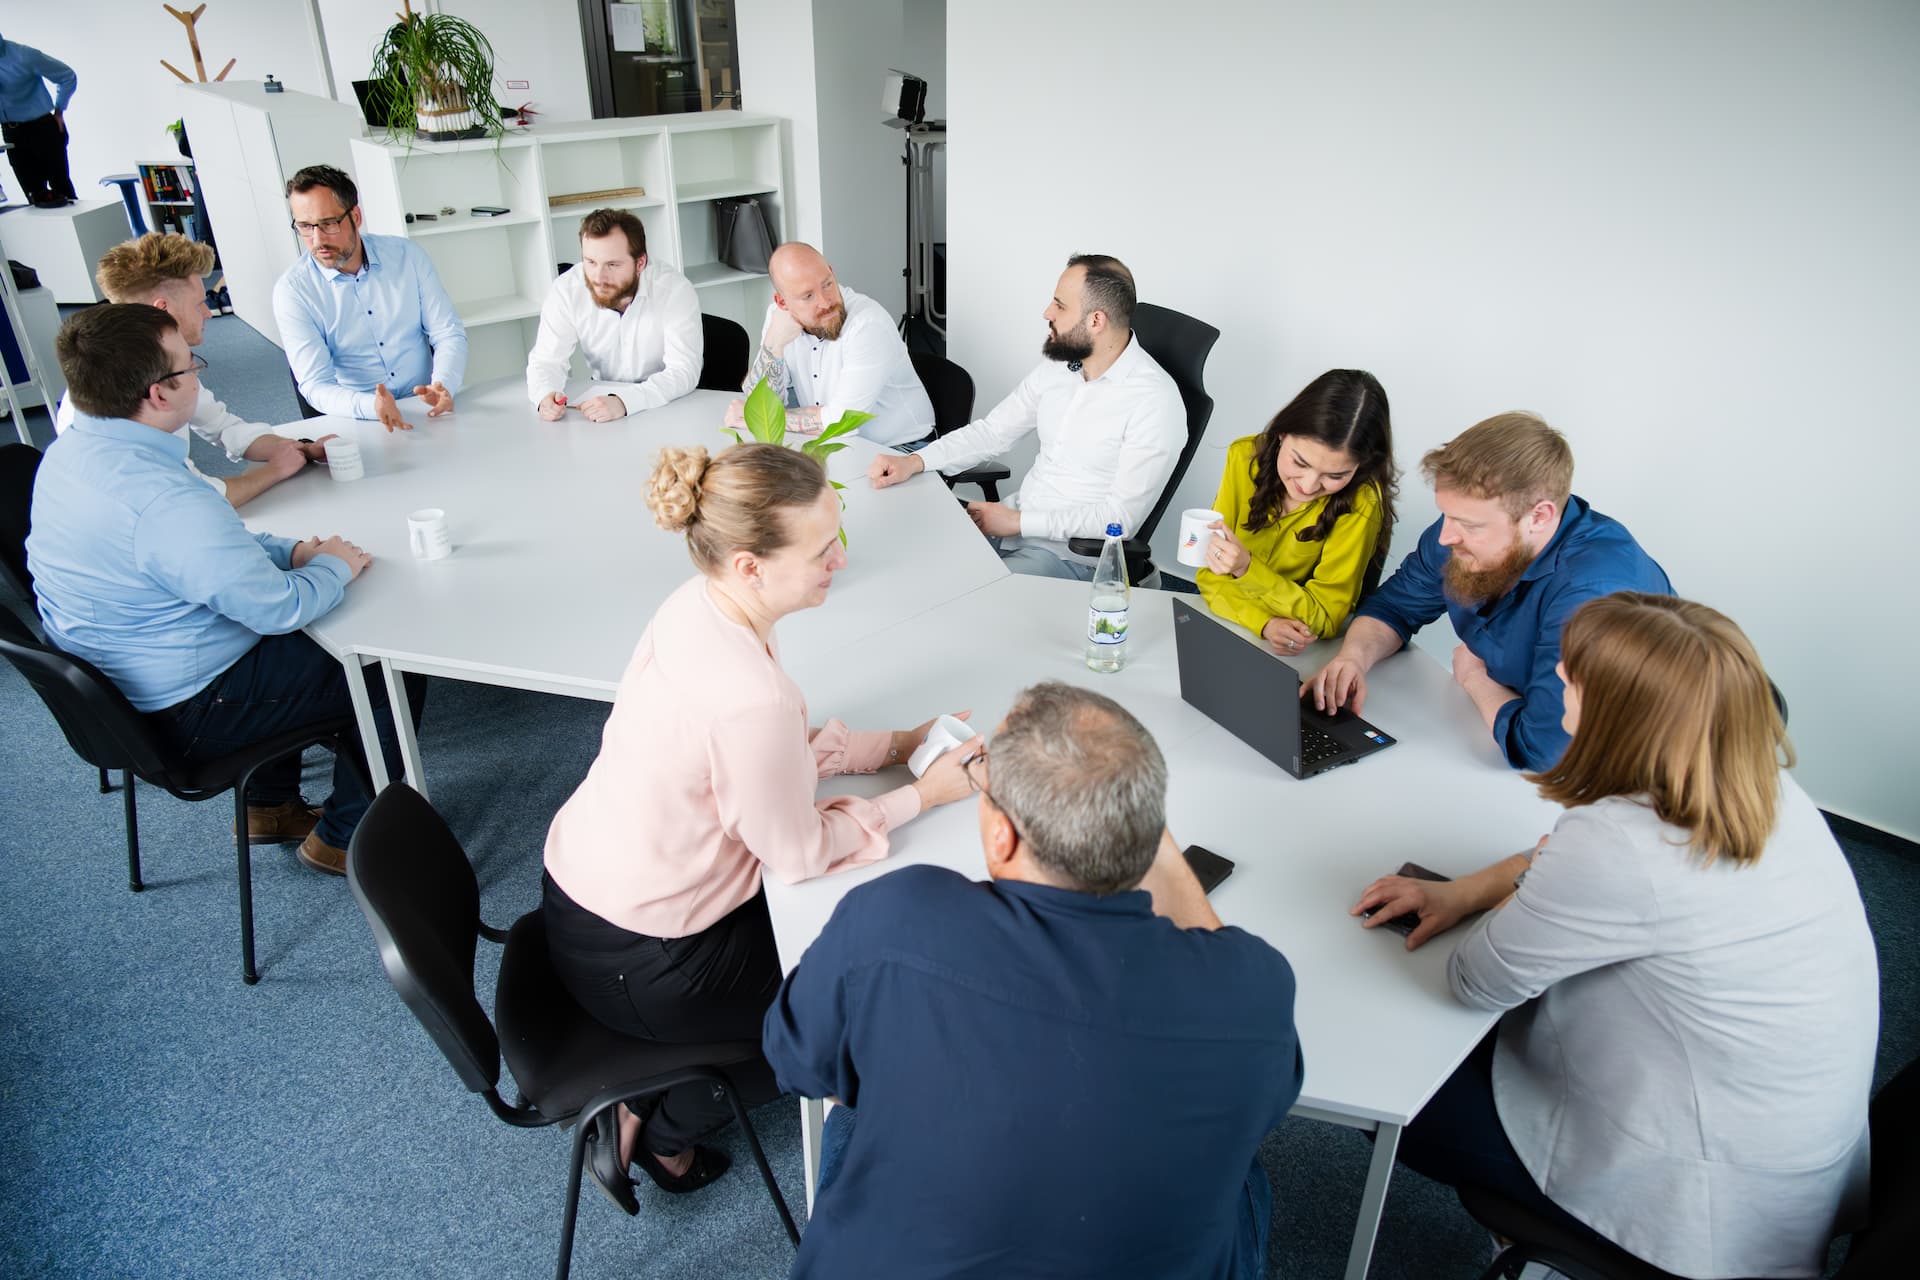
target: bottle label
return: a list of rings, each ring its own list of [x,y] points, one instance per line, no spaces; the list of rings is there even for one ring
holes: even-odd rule
[[[1089,608],[1088,638],[1091,643],[1116,645],[1126,641],[1128,622],[1128,611],[1125,607],[1117,610],[1105,610]]]

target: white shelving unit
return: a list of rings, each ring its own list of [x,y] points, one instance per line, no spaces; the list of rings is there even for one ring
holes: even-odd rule
[[[685,273],[700,294],[703,311],[734,320],[756,334],[772,294],[766,274],[739,271],[719,261],[713,200],[753,194],[767,205],[778,235],[785,203],[782,123],[779,118],[718,112],[539,125],[493,142],[391,144],[377,139],[354,139],[351,146],[367,231],[411,237],[430,255],[468,331],[470,382],[522,369],[537,332],[538,313],[560,263],[577,261],[579,223],[596,207],[617,207],[632,210],[646,227],[649,257]],[[551,206],[550,197],[638,187],[643,194]],[[509,213],[491,217],[471,215],[473,206],[503,206]],[[438,214],[434,222],[406,222],[408,212]]]

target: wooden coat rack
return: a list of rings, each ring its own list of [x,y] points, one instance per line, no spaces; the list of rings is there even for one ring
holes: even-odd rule
[[[190,12],[183,12],[168,4],[161,6],[185,26],[198,82],[205,83],[208,79],[195,28],[196,23],[206,9],[206,4],[202,3]],[[161,58],[161,64],[185,84],[196,82],[166,60]],[[217,81],[223,81],[236,64],[238,58],[231,58],[213,79]]]

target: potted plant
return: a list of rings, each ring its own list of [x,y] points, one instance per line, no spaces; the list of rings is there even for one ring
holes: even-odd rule
[[[746,400],[743,413],[748,433],[754,441],[785,445],[787,428],[786,411],[778,395],[773,392],[767,379],[761,378]],[[846,448],[845,441],[837,439],[856,430],[875,416],[867,411],[848,410],[816,436],[802,441],[799,446],[800,451],[825,465],[827,457]],[[843,483],[829,479],[844,511]],[[737,442],[745,442],[739,432],[724,426],[722,431]],[[844,526],[838,533],[843,547],[848,540]]]
[[[493,91],[494,53],[485,35],[465,19],[443,13],[415,14],[408,0],[398,22],[388,30],[376,50],[370,76],[369,106],[382,105],[389,137],[444,141],[496,136],[504,132]]]

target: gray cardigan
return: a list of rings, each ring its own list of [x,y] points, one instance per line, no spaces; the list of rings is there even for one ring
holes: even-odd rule
[[[1514,1010],[1500,1024],[1493,1079],[1496,1107],[1509,1139],[1544,1194],[1615,1243],[1662,1269],[1691,1277],[1808,1277],[1820,1275],[1829,1238],[1856,1225],[1864,1213],[1868,1173],[1867,1110],[1878,1030],[1877,956],[1852,874],[1816,807],[1784,771],[1777,826],[1757,864],[1742,869],[1722,860],[1706,868],[1688,855],[1685,832],[1662,823],[1644,803],[1619,797],[1567,811],[1511,901],[1461,938],[1448,967],[1455,995],[1474,1007]]]

